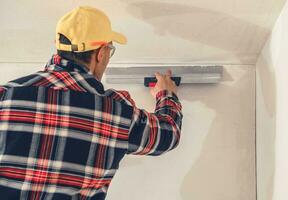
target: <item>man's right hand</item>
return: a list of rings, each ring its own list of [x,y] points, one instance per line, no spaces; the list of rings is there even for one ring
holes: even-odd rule
[[[175,83],[171,78],[172,74],[172,72],[171,70],[167,70],[166,74],[163,75],[158,72],[155,73],[155,74],[157,81],[157,82],[154,87],[153,86],[150,90],[151,95],[155,98],[156,98],[156,95],[159,91],[167,89],[166,90],[176,93],[174,94],[177,94],[177,87]]]

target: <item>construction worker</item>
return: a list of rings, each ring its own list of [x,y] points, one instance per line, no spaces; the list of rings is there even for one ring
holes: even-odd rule
[[[126,40],[125,35],[112,31],[109,19],[101,10],[86,6],[81,6],[74,9],[62,17],[58,22],[56,29],[56,45],[57,51],[48,62],[43,70],[8,82],[0,87],[0,200],[12,199],[51,200],[82,199],[101,200],[105,199],[109,185],[119,166],[121,159],[127,154],[157,156],[174,149],[179,143],[183,115],[181,111],[182,107],[177,95],[177,87],[171,79],[172,71],[168,70],[166,74],[156,73],[157,83],[150,91],[156,102],[155,112],[151,113],[136,107],[135,103],[127,91],[110,89],[105,90],[100,80],[115,49],[113,42],[125,44]]]

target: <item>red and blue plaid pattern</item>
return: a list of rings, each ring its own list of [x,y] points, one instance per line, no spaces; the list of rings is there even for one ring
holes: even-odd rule
[[[8,82],[0,87],[0,199],[58,200],[75,199],[83,199],[100,200],[105,199],[109,185],[119,166],[119,163],[125,154],[146,155],[157,156],[169,151],[176,147],[179,142],[183,115],[181,111],[182,107],[176,95],[165,90],[157,92],[155,112],[151,113],[136,107],[135,103],[128,92],[111,89],[105,91],[103,86],[86,67],[72,62],[54,54],[43,70]]]

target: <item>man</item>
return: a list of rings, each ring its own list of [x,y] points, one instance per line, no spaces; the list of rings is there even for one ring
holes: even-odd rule
[[[176,94],[176,85],[171,79],[171,70],[164,75],[156,72],[157,84],[151,90],[151,94],[156,100],[155,113],[150,113],[137,107],[127,91],[119,91],[112,89],[104,90],[101,79],[109,61],[115,50],[112,41],[122,44],[126,44],[126,38],[122,34],[112,31],[109,19],[103,12],[97,9],[85,6],[77,8],[68,13],[59,20],[56,30],[56,40],[57,54],[53,55],[43,70],[8,82],[0,87],[0,200],[13,199],[51,199],[55,200],[80,199],[103,200],[106,196],[109,185],[119,166],[119,163],[125,154],[157,156],[171,150],[177,146],[179,142],[183,115],[181,111],[182,107]]]

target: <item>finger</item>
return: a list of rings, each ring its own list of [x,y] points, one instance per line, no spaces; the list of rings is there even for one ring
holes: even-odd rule
[[[169,70],[167,70],[165,75],[164,75],[167,80],[171,80],[172,72],[170,68]]]
[[[158,72],[156,72],[155,75],[157,80],[159,80],[163,78],[163,76]]]
[[[172,70],[170,69],[166,71],[166,76],[170,78],[172,75]]]

